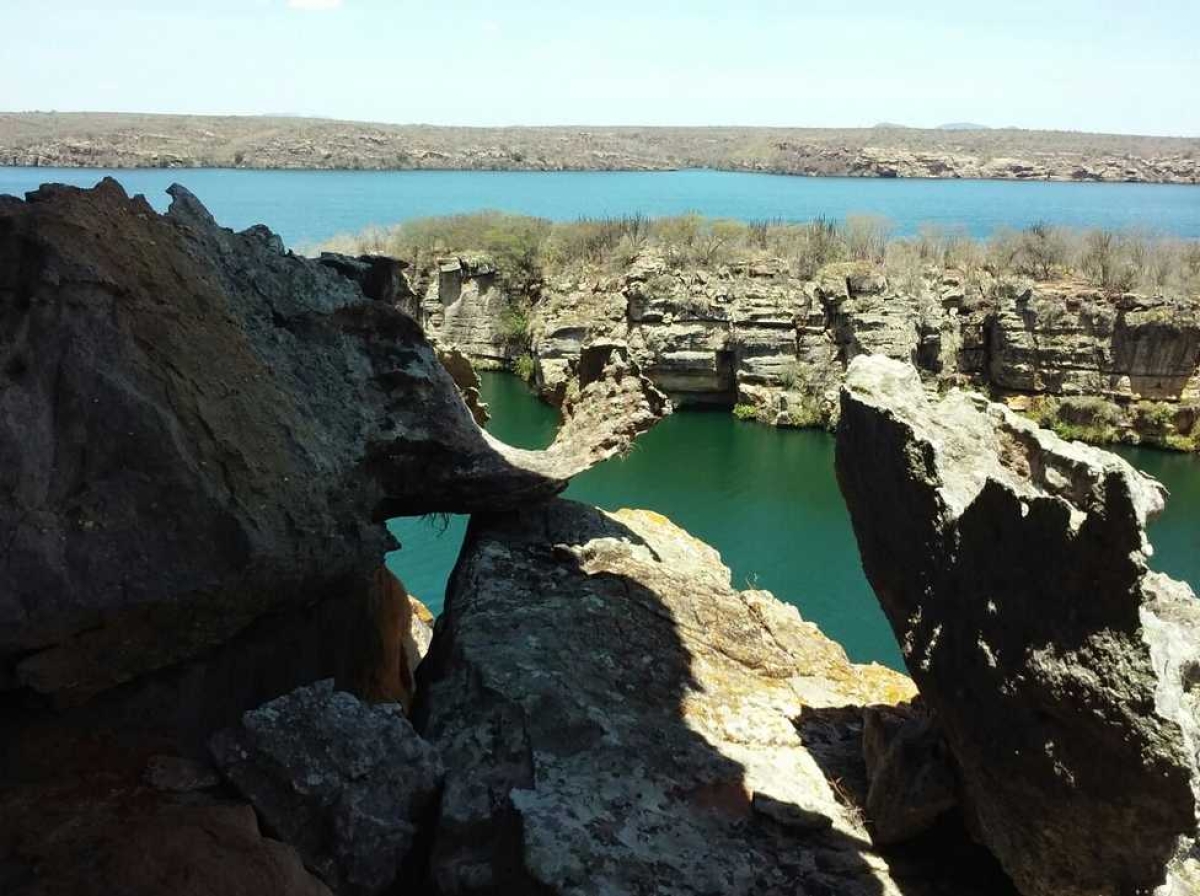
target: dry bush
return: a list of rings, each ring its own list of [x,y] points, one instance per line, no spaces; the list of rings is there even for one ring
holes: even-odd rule
[[[881,216],[858,214],[846,216],[843,232],[849,255],[852,259],[881,263],[884,259],[887,245],[893,228],[890,222]]]
[[[512,291],[535,296],[546,273],[582,266],[605,266],[619,273],[647,248],[655,248],[675,267],[717,267],[760,252],[789,261],[793,275],[810,280],[827,264],[852,259],[882,264],[898,285],[914,289],[930,274],[954,269],[972,280],[988,275],[1016,275],[1042,280],[1077,276],[1109,292],[1135,291],[1169,297],[1200,297],[1200,241],[1104,230],[1074,231],[1038,222],[1023,230],[999,229],[987,240],[973,239],[963,228],[922,227],[916,237],[891,238],[891,224],[879,216],[855,215],[840,223],[822,217],[806,223],[712,219],[693,213],[653,219],[635,215],[554,223],[537,218],[488,211],[408,221],[390,228],[371,227],[356,235],[338,235],[318,248],[351,254],[374,253],[393,255],[412,262],[418,274],[445,256],[483,252],[492,258]]]

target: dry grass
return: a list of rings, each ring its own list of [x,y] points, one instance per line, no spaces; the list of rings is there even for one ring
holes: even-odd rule
[[[892,238],[890,222],[874,216],[852,216],[843,221],[824,219],[803,223],[775,221],[744,222],[690,215],[650,218],[638,215],[557,223],[537,218],[487,211],[477,213],[420,219],[334,238],[317,248],[333,251],[386,254],[412,261],[419,274],[447,255],[488,255],[517,293],[535,294],[544,278],[584,267],[622,271],[642,252],[653,247],[673,266],[711,268],[766,257],[786,259],[792,274],[807,280],[828,264],[852,259],[882,264],[895,282],[914,286],[931,272],[955,270],[970,278],[985,274],[993,276],[1016,275],[1043,281],[1076,278],[1113,293],[1131,291],[1170,297],[1200,296],[1200,242],[1131,231],[1075,230],[1038,223],[1023,230],[1001,230],[988,240],[972,239],[965,230],[924,227],[916,237]]]

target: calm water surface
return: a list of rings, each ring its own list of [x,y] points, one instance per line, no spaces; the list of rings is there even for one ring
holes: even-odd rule
[[[412,172],[260,171],[201,169],[107,171],[94,169],[0,168],[0,194],[20,195],[48,181],[91,186],[110,173],[132,193],[143,193],[159,209],[167,207],[166,186],[179,181],[199,196],[223,225],[238,229],[265,222],[292,247],[307,246],[336,234],[410,218],[491,208],[563,220],[640,212],[653,216],[695,211],[712,216],[745,219],[810,220],[819,215],[840,219],[849,213],[866,212],[888,216],[902,234],[912,234],[923,222],[966,227],[976,236],[986,236],[999,226],[1021,227],[1039,220],[1078,227],[1135,228],[1181,236],[1200,237],[1200,186],[1169,185],[835,178],[814,178],[708,171],[652,172]]]
[[[863,575],[851,525],[833,473],[833,438],[823,432],[782,430],[740,422],[727,413],[678,412],[641,438],[628,458],[610,461],[575,479],[565,495],[609,509],[636,507],[656,510],[719,550],[738,587],[757,586],[796,606],[859,661],[876,660],[900,668],[900,656],[885,619]],[[1153,566],[1200,588],[1200,528],[1195,521],[1200,502],[1200,458],[1125,447],[1120,452],[1132,463],[1164,482],[1173,494],[1166,512],[1150,528],[1156,550]],[[390,526],[405,547],[389,556],[389,566],[437,613],[442,608],[446,579],[456,557],[465,528],[464,518],[452,518],[447,528],[422,520],[393,520]],[[524,447],[543,447],[552,440],[557,424],[556,412],[533,397],[514,376],[485,372],[482,384],[494,416],[489,430],[506,441]]]

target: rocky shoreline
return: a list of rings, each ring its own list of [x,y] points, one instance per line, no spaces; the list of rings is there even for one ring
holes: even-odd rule
[[[859,129],[563,127],[527,128],[466,128],[373,124],[297,118],[179,116],[106,113],[0,113],[0,164],[43,167],[418,170],[655,171],[695,168],[816,176],[992,179],[1193,184],[1200,181],[1200,143],[1197,139],[1033,131],[1011,129],[956,131],[885,127]]]
[[[544,398],[557,405],[569,392],[581,349],[593,340],[621,340],[651,380],[677,403],[727,407],[741,417],[780,426],[834,427],[846,368],[856,356],[877,353],[913,364],[933,389],[970,385],[1056,429],[1061,435],[1093,442],[1128,442],[1193,452],[1200,447],[1200,300],[1111,292],[1074,280],[1043,282],[1016,276],[969,278],[958,271],[928,272],[899,281],[878,263],[850,262],[827,266],[812,278],[797,277],[786,260],[767,255],[722,265],[671,265],[661,252],[649,248],[618,273],[595,268],[547,278],[534,298],[509,291],[494,264],[478,257],[448,259],[432,274],[413,273],[418,292],[401,300],[434,338],[485,365],[518,366]],[[514,334],[511,309],[519,307],[523,326]]]
[[[912,675],[856,663],[792,606],[759,589],[738,590],[716,552],[651,510],[605,511],[557,498],[572,476],[627,450],[672,409],[629,340],[590,338],[571,361],[561,434],[545,452],[514,449],[486,434],[470,370],[453,350],[435,347],[405,309],[421,305],[393,258],[297,257],[263,226],[236,233],[218,227],[196,197],[176,186],[166,215],[109,180],[90,191],[53,185],[0,204],[0,828],[0,890],[19,896],[78,894],[273,896],[712,894],[845,894],[849,896],[1188,896],[1200,887],[1197,665],[1200,607],[1188,586],[1147,570],[1146,521],[1163,508],[1163,488],[1108,453],[1063,440],[974,393],[953,389],[936,402],[912,365],[867,352],[850,359],[838,400],[837,468],[866,568]],[[470,527],[432,636],[402,584],[381,567],[388,515],[471,513]]]

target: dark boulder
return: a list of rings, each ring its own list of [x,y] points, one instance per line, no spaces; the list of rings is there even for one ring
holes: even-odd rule
[[[241,726],[216,734],[211,743],[212,754],[221,770],[255,807],[272,830],[298,849],[305,861],[340,894],[379,894],[395,883],[414,843],[418,824],[433,806],[444,772],[432,748],[416,735],[398,704],[367,705],[348,693],[335,691],[331,680],[296,690],[245,714]]]
[[[1147,520],[1163,508],[1164,489],[1115,455],[1058,437],[980,396],[954,391],[939,399],[926,392],[913,368],[881,357],[859,357],[852,363],[842,396],[836,460],[837,475],[851,515],[866,573],[901,645],[908,668],[944,734],[960,778],[963,807],[976,837],[993,852],[1021,890],[1031,896],[1123,896],[1165,885],[1168,894],[1193,892],[1200,881],[1196,852],[1200,711],[1196,691],[1200,635],[1200,604],[1188,586],[1148,569]]]

